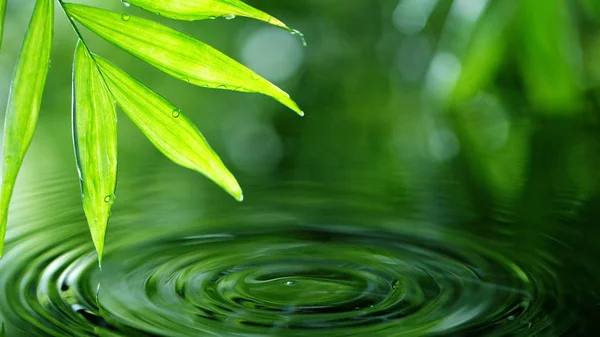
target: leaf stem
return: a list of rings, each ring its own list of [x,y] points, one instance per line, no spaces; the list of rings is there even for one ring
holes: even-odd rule
[[[77,36],[82,42],[87,51],[91,54],[93,59],[93,55],[81,33],[74,21],[68,14],[64,6],[64,4],[63,0],[57,0],[66,16],[69,21],[70,24],[74,30]]]

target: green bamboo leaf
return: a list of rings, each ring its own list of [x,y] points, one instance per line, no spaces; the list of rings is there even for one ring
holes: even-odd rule
[[[0,46],[1,46],[3,34],[3,30],[5,17],[6,6],[7,0],[0,0]]]
[[[175,163],[203,174],[220,186],[240,202],[243,198],[242,191],[234,176],[230,173],[199,131],[185,115],[171,103],[148,88],[106,60],[98,56],[94,56],[106,82],[119,105],[123,110],[161,152]]]
[[[259,93],[270,96],[299,114],[303,113],[289,95],[274,85],[244,66],[211,47],[189,36],[165,26],[145,19],[87,6],[69,3],[64,6],[70,16],[104,39],[143,60],[170,75],[198,86],[246,92]]]
[[[53,33],[54,9],[53,0],[37,0],[16,68],[7,107],[4,132],[4,164],[2,174],[2,187],[0,203],[0,257],[3,254],[8,208],[18,173],[25,155],[29,147],[36,127],[49,66]]]
[[[529,98],[540,112],[551,114],[570,114],[580,109],[581,91],[580,81],[582,76],[578,53],[581,49],[577,35],[572,20],[569,3],[561,0],[520,0],[519,18],[518,25],[518,53],[520,69]]]
[[[193,1],[187,0],[127,0],[127,2],[144,9],[162,16],[174,19],[192,21],[196,20],[211,19],[217,17],[224,17],[230,20],[236,16],[247,17],[266,22],[289,31],[297,35],[298,32],[290,28],[279,20],[239,0],[197,0]]]
[[[81,185],[84,209],[94,243],[101,263],[104,245],[105,236],[110,210],[115,199],[114,193],[116,185],[117,167],[117,131],[116,108],[114,101],[104,81],[92,56],[81,41],[77,45],[73,69],[73,137],[77,162]]]
[[[510,37],[510,30],[514,25],[516,13],[519,5],[519,0],[505,0],[497,2],[493,2],[478,23],[468,48],[463,59],[463,69],[455,87],[454,98],[457,103],[461,103],[471,99],[487,85],[496,75],[507,50]]]

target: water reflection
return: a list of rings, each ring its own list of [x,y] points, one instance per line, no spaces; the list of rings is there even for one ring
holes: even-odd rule
[[[401,199],[378,198],[376,192],[294,181],[268,187],[250,186],[253,196],[248,203],[229,207],[220,200],[210,201],[209,194],[187,195],[188,203],[178,203],[177,188],[165,188],[159,171],[150,177],[123,180],[131,182],[120,186],[119,202],[110,228],[103,270],[99,270],[76,195],[62,179],[46,185],[46,192],[24,192],[15,212],[21,216],[10,230],[8,253],[0,265],[0,311],[11,336],[49,335],[88,336],[191,336],[208,335],[231,336],[297,336],[400,335],[423,336],[458,334],[463,336],[498,335],[561,335],[586,319],[569,313],[586,307],[585,298],[597,286],[569,283],[568,278],[580,275],[583,269],[573,268],[565,275],[563,266],[572,256],[530,240],[516,225],[487,222],[468,223],[463,220],[423,221],[400,209]],[[178,209],[177,216],[169,217],[164,208],[142,207],[136,200],[139,194],[146,196],[143,205],[171,204]],[[560,238],[556,247],[570,244]],[[167,182],[177,187],[177,178]],[[598,279],[593,273],[588,280]]]

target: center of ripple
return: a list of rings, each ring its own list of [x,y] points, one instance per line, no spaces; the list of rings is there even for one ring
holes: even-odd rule
[[[329,267],[323,264],[316,264],[309,261],[281,261],[274,264],[252,267],[225,275],[218,282],[218,291],[222,296],[249,308],[300,314],[319,313],[330,310],[334,306],[341,310],[346,306],[348,311],[361,306],[370,306],[384,299],[392,288],[386,280],[381,280],[368,272],[336,267],[334,260]]]

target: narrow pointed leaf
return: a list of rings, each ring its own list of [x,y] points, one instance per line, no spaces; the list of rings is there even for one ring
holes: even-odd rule
[[[4,25],[6,6],[7,0],[0,0],[0,46],[1,48],[3,33]]]
[[[165,26],[145,19],[87,6],[69,3],[65,5],[66,10],[70,16],[104,39],[143,60],[170,75],[198,86],[246,92],[260,93],[272,97],[299,114],[303,114],[295,102],[282,90],[239,63],[213,48],[189,36]]]
[[[105,235],[111,207],[114,201],[114,193],[116,185],[117,167],[117,141],[116,108],[114,100],[105,84],[94,60],[83,43],[79,41],[76,50],[73,73],[73,136],[78,169],[80,176],[84,209],[94,243],[101,263],[103,251]]]
[[[129,3],[165,17],[181,20],[186,20],[191,21],[219,17],[232,18],[236,16],[241,16],[263,21],[292,32],[296,32],[288,27],[281,21],[239,0],[197,0],[193,1],[187,0],[128,0]]]
[[[555,114],[570,114],[578,110],[581,102],[581,70],[578,53],[581,48],[572,20],[569,2],[558,0],[541,1],[537,0],[518,0],[520,6],[517,24],[520,28],[518,34],[518,54],[522,76],[529,97],[540,113]]]
[[[95,55],[97,63],[106,82],[119,105],[123,110],[161,152],[175,163],[203,174],[220,186],[239,201],[243,200],[242,191],[238,183],[213,150],[199,131],[186,116],[181,113],[175,106],[106,60]]]
[[[49,66],[53,33],[54,8],[53,0],[37,0],[21,51],[16,68],[12,84],[5,118],[4,135],[4,155],[2,177],[2,186],[0,204],[0,257],[3,253],[8,209],[15,182],[23,160],[31,142],[36,127]]]
[[[510,30],[514,25],[515,18],[520,0],[505,0],[497,2],[493,2],[478,23],[470,43],[463,60],[463,69],[455,87],[454,98],[457,103],[462,103],[470,99],[483,89],[491,80],[496,74],[506,53],[510,36]]]

